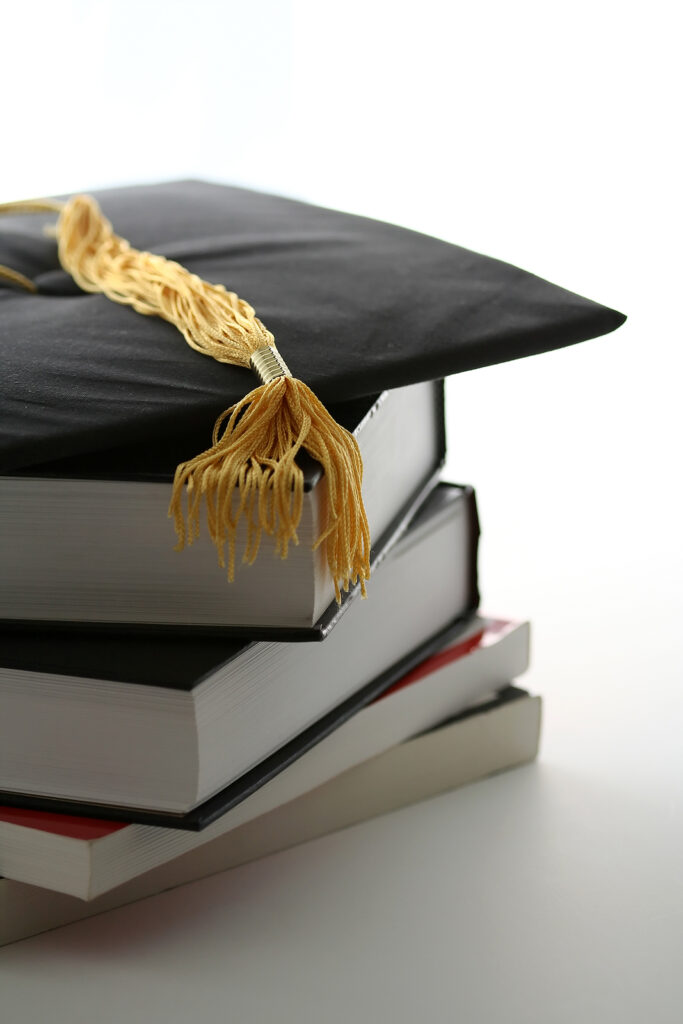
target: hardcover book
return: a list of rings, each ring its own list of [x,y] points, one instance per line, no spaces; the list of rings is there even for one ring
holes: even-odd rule
[[[476,582],[477,515],[472,489],[441,485],[432,493],[406,533],[374,575],[374,599],[355,603],[323,643],[231,642],[223,639],[75,634],[64,632],[4,632],[0,649],[0,803],[73,811],[75,802],[98,808],[91,813],[181,828],[203,828],[277,774],[450,637],[461,635],[478,601]]]
[[[93,901],[97,908],[118,905],[128,893],[157,891],[150,884],[165,888],[172,877],[178,878],[177,866],[184,863],[196,870],[219,870],[417,800],[445,788],[534,757],[538,746],[540,701],[509,685],[495,694],[485,694],[471,705],[457,700],[457,672],[451,677],[451,707],[461,707],[457,715],[442,717],[435,726],[352,765],[347,761],[346,768],[327,780],[296,795],[293,789],[284,801],[239,823],[191,842],[188,836],[169,834],[170,845],[155,852],[152,834],[143,842],[138,828],[99,821],[0,809],[0,869],[7,877],[0,881],[0,907],[3,892],[13,892],[10,881],[30,883],[71,895],[75,913],[88,914],[81,900]],[[396,716],[389,697],[378,705],[375,718]],[[29,895],[40,906],[41,892],[27,885]],[[113,902],[104,895],[111,890]]]
[[[241,564],[247,538],[244,522],[238,535],[235,580],[229,584],[208,538],[202,534],[187,553],[174,552],[167,511],[177,452],[175,440],[161,445],[129,445],[92,456],[79,456],[36,466],[0,478],[0,577],[0,619],[33,630],[41,623],[75,629],[116,625],[129,631],[187,631],[290,640],[321,640],[329,633],[360,588],[345,592],[339,605],[322,547],[315,547],[327,499],[326,481],[319,465],[303,455],[299,457],[305,475],[303,508],[296,545],[292,545],[286,560],[277,557],[274,538],[262,537],[260,555],[253,564]],[[435,483],[445,454],[443,383],[437,380],[398,389],[344,405],[336,415],[357,438],[365,465],[363,494],[372,539],[371,564],[374,570]]]

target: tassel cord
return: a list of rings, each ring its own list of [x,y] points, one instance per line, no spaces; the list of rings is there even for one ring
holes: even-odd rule
[[[304,479],[295,457],[303,447],[322,466],[326,490],[322,528],[314,546],[323,545],[338,601],[342,592],[359,581],[364,595],[369,572],[370,535],[361,495],[362,461],[355,437],[336,423],[308,386],[290,375],[276,351],[273,337],[249,304],[223,286],[208,283],[179,264],[161,256],[134,249],[115,233],[92,197],[78,195],[64,204],[42,200],[0,205],[0,213],[60,211],[56,231],[60,262],[84,291],[100,293],[147,316],[159,316],[176,327],[193,349],[218,361],[240,366],[253,366],[252,357],[273,350],[266,381],[226,411],[215,422],[212,447],[176,469],[169,511],[175,525],[178,551],[198,538],[202,506],[221,567],[227,564],[228,579],[234,579],[238,523],[244,520],[248,529],[243,561],[250,563],[257,557],[263,533],[274,537],[278,554],[286,559],[290,543],[298,544],[297,530],[303,509]],[[0,275],[23,287],[36,289],[32,282],[9,268],[0,267]]]

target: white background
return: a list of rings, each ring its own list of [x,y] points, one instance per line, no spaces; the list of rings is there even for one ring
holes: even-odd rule
[[[477,486],[483,528],[481,582],[486,610],[532,618],[536,646],[528,685],[547,699],[541,763],[197,885],[0,952],[3,1003],[12,1002],[11,1021],[56,1020],[310,1020],[516,1022],[679,1021],[683,1016],[683,803],[681,607],[681,279],[680,40],[673,3],[588,2],[366,3],[146,3],[119,2],[1,5],[3,101],[0,200],[193,175],[269,190],[407,225],[512,262],[629,314],[617,334],[546,356],[462,375],[449,381],[449,475]]]

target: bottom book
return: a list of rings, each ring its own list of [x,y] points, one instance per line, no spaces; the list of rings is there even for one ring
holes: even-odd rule
[[[487,701],[477,703],[453,719],[348,770],[312,790],[179,857],[148,872],[87,903],[73,897],[0,877],[0,946],[98,914],[271,854],[529,761],[536,756],[540,736],[541,700],[511,685]]]

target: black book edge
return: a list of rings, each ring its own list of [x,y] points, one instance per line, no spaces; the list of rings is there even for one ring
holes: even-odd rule
[[[225,637],[221,635],[170,634],[84,630],[80,633],[50,628],[24,629],[0,628],[1,655],[0,667],[61,676],[65,675],[124,684],[130,683],[172,690],[191,691],[260,641],[252,637]],[[479,529],[476,496],[472,487],[441,481],[429,494],[408,525],[408,530],[418,521],[427,505],[430,517],[454,503],[460,504],[467,519],[469,544],[466,553],[470,560],[470,577],[467,581],[468,593],[475,594],[478,602],[476,570],[476,545],[472,538],[478,537]],[[76,647],[82,653],[86,648],[90,653],[73,663],[67,658],[50,656],[49,643],[55,643],[62,649]],[[150,675],[143,666],[160,661],[164,661],[164,675]],[[120,660],[121,652],[131,652],[133,664]],[[44,655],[43,644],[48,644],[48,655]]]
[[[463,720],[493,711],[505,705],[530,696],[530,692],[511,683],[500,688],[491,699],[472,705],[412,738],[415,739],[421,736],[429,735]]]
[[[467,628],[479,602],[476,571],[476,558],[479,534],[474,493],[470,487],[469,492],[472,520],[470,536],[470,560],[474,568],[470,578],[470,599],[465,613],[425,641],[308,728],[235,781],[197,807],[184,814],[179,814],[50,798],[0,790],[0,804],[57,813],[186,830],[201,831],[263,786],[404,676],[417,665],[449,643],[456,641]]]
[[[0,628],[19,631],[51,630],[62,632],[122,633],[126,635],[179,635],[290,642],[322,641],[335,626],[351,602],[360,592],[360,584],[343,593],[340,605],[334,599],[314,625],[300,627],[278,626],[212,626],[156,623],[96,622],[22,619],[18,620],[0,619]],[[422,479],[411,496],[393,518],[372,547],[370,554],[371,571],[375,570],[388,552],[405,531],[416,512],[437,484],[445,462],[446,452],[446,434],[444,380],[434,380],[433,384],[435,393],[434,410],[436,436],[439,453],[436,462]],[[363,419],[373,415],[382,400],[382,394]],[[317,481],[318,475],[312,473],[308,480],[307,490]]]

